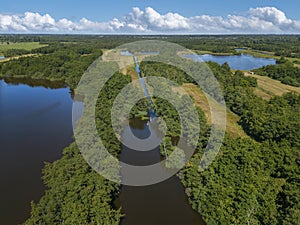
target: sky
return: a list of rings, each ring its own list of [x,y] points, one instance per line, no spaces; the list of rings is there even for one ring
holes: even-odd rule
[[[102,34],[109,33],[116,34],[121,33],[136,34],[155,34],[159,33],[174,34],[205,34],[210,33],[214,34],[231,33],[281,33],[279,34],[295,33],[300,34],[300,0],[294,0],[179,0],[111,0],[107,1],[95,0],[76,1],[72,0],[11,0],[2,2],[0,8],[0,33],[91,33]]]

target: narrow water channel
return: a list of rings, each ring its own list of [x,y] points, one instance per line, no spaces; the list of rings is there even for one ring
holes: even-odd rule
[[[203,225],[205,224],[200,215],[192,209],[189,203],[182,184],[177,176],[173,176],[167,180],[157,184],[146,186],[137,187],[127,186],[122,187],[120,196],[115,205],[122,207],[122,212],[126,215],[121,222],[121,225],[189,225]],[[161,161],[161,158],[159,146],[152,150],[148,151],[139,151],[133,150],[123,145],[123,146],[120,156],[121,161],[131,165],[140,166],[152,165]],[[123,144],[131,141],[125,139],[131,136],[127,133],[132,132],[137,138],[144,139],[148,137],[152,134],[158,138],[159,136],[156,130],[149,125],[148,121],[138,120],[132,120],[124,130],[123,137]],[[136,56],[133,55],[136,70],[142,87],[144,91],[145,97],[149,99],[149,105],[153,104],[140,70],[138,61]],[[156,115],[152,107],[149,112],[150,118],[150,123]]]
[[[178,177],[174,176],[165,181],[154,185],[138,187],[126,186],[122,186],[121,193],[116,205],[122,207],[122,211],[125,215],[121,222],[121,225],[199,225],[203,225],[205,224],[198,213],[192,209],[189,203],[183,187]],[[148,165],[158,162],[161,160],[160,152],[158,147],[150,151],[137,152],[124,146],[120,155],[120,160],[124,162],[139,166]],[[147,121],[137,120],[132,120],[129,126],[124,129],[123,137],[127,137],[126,132],[133,132],[135,136],[142,139],[148,137],[151,132],[156,132],[147,125]]]

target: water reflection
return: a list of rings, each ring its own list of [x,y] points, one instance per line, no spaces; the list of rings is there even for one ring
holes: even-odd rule
[[[28,218],[30,210],[30,200],[38,201],[44,193],[45,186],[43,184],[41,177],[45,161],[51,162],[60,158],[63,149],[71,143],[73,134],[72,129],[72,100],[69,89],[63,84],[55,82],[50,82],[42,80],[22,79],[7,79],[0,81],[0,141],[1,145],[0,150],[1,155],[0,160],[0,177],[1,181],[0,190],[0,199],[1,197],[0,212],[1,224],[13,225],[22,223]]]
[[[198,213],[192,209],[189,203],[183,187],[178,177],[174,176],[167,180],[158,184],[148,186],[138,187],[122,186],[121,193],[115,204],[118,207],[122,206],[122,212],[126,215],[122,220],[121,225],[151,225],[155,224],[174,225],[203,225],[205,224]],[[143,151],[141,152],[129,149],[124,145],[120,157],[121,161],[134,165],[144,166],[145,165],[153,164],[161,160],[160,152],[158,147],[150,151]],[[144,138],[150,132],[157,132],[147,125],[147,121],[137,120],[130,120],[130,128],[124,129],[124,133],[132,131],[136,137]],[[123,138],[128,135],[123,134]]]
[[[238,55],[222,56],[218,56],[207,54],[202,55],[192,54],[187,54],[182,57],[193,59],[194,61],[205,62],[211,61],[220,64],[220,65],[226,62],[227,62],[232,69],[241,70],[251,70],[257,68],[259,68],[263,66],[276,64],[276,60],[271,58],[260,58],[254,57],[251,55],[244,54]]]
[[[19,77],[21,78],[16,77],[10,78],[12,77],[7,77],[2,79],[8,84],[12,85],[16,85],[25,84],[31,87],[43,87],[52,89],[65,88],[67,87],[64,81],[51,81],[44,79],[39,79],[27,78]]]

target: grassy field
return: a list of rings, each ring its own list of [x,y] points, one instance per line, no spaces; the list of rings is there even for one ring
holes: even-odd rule
[[[204,54],[208,54],[216,56],[230,56],[234,54],[232,53],[217,53],[208,51],[196,50],[194,52],[200,55]]]
[[[199,107],[204,112],[206,117],[209,124],[211,124],[211,114],[209,104],[207,99],[205,95],[196,85],[192,84],[184,84],[183,87],[186,92],[194,99],[195,105]],[[226,118],[226,130],[228,134],[235,138],[242,137],[248,137],[245,133],[241,126],[238,123],[239,119],[240,119],[237,115],[232,112],[228,110],[227,109]],[[221,108],[216,105],[215,106],[216,102],[210,102],[210,104],[214,104],[213,108],[214,107],[215,109]]]
[[[46,46],[47,45],[43,45],[37,42],[20,42],[18,43],[8,43],[10,44],[4,43],[0,43],[0,54],[6,51],[6,50],[13,49],[19,49],[30,50]]]
[[[111,50],[103,50],[102,60],[108,62],[116,62],[119,66],[120,69],[121,67],[121,73],[122,71],[125,75],[126,73],[126,69],[124,72],[123,70],[127,68],[129,66],[134,64],[134,61],[132,56],[124,56],[120,54],[120,50],[116,50],[115,49]]]
[[[36,57],[41,56],[41,54],[25,54],[25,55],[10,57],[2,59],[0,59],[0,62],[6,62],[10,60],[21,58],[26,57],[31,57],[35,56]]]
[[[273,96],[280,96],[288,92],[295,92],[299,94],[300,94],[300,87],[296,87],[284,84],[279,81],[273,79],[266,76],[262,76],[254,74],[248,73],[250,72],[245,72],[245,76],[250,76],[256,78],[258,83],[258,87],[254,89],[254,93],[258,96],[268,100]]]

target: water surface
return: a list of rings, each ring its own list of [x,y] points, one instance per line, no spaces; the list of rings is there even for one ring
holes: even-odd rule
[[[121,225],[192,225],[205,225],[205,224],[200,215],[191,208],[181,182],[177,176],[174,176],[165,181],[154,185],[138,187],[124,186],[122,187],[120,196],[116,204],[118,206],[122,205],[122,211],[125,215],[121,222]],[[143,151],[141,152],[129,149],[124,145],[120,157],[121,161],[134,165],[139,166],[151,165],[160,161],[161,157],[158,147],[150,151]],[[129,127],[124,128],[124,132],[128,132],[133,131],[134,135],[140,138],[145,138],[150,135],[150,130],[145,121],[137,120],[132,120]],[[156,132],[152,128],[151,132]],[[123,134],[123,138],[128,135]]]
[[[222,64],[226,62],[228,63],[231,68],[231,69],[240,70],[250,70],[264,66],[268,65],[272,65],[276,64],[276,60],[271,58],[263,58],[253,57],[252,55],[244,54],[239,55],[221,56],[216,56],[208,54],[201,55],[193,54],[187,54],[183,57],[192,59],[196,61],[205,62],[212,61],[217,63],[221,65]]]
[[[0,151],[1,155],[0,160],[0,177],[1,181],[0,190],[0,196],[1,200],[0,209],[0,224],[7,225],[14,225],[22,223],[28,218],[30,211],[30,201],[33,200],[37,202],[44,193],[45,186],[42,184],[41,173],[45,161],[50,162],[60,158],[63,149],[71,143],[73,134],[72,129],[72,100],[69,88],[62,86],[59,89],[59,84],[53,82],[48,86],[46,81],[40,82],[28,79],[27,82],[31,85],[21,84],[21,80],[0,80]]]

